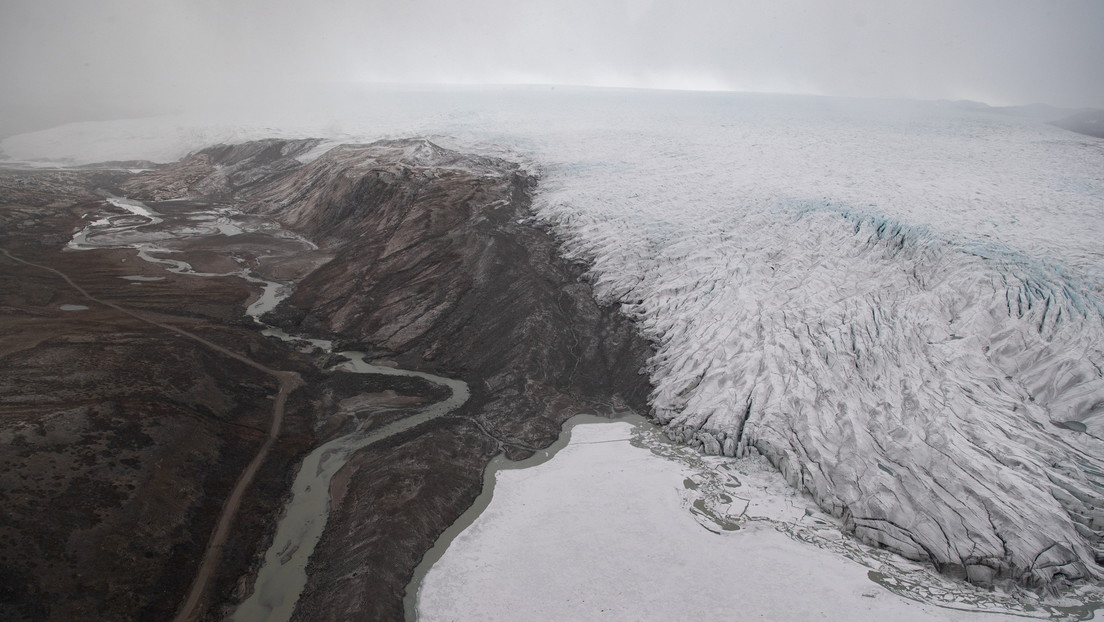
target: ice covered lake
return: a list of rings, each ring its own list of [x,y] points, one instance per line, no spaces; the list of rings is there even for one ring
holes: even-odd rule
[[[795,495],[763,459],[722,460],[705,458],[663,439],[654,427],[635,420],[597,424],[592,417],[569,428],[567,445],[522,465],[495,460],[476,509],[460,521],[466,528],[450,535],[426,557],[432,562],[409,604],[422,622],[461,620],[775,620],[890,620],[904,622],[967,620],[1007,622],[1024,618],[1006,613],[1009,606],[982,590],[959,586],[925,575],[923,569],[844,541],[810,499]],[[896,575],[918,577],[929,585],[925,603],[908,585],[870,580],[889,564]]]
[[[1039,588],[1100,579],[1104,522],[1104,319],[1104,143],[1008,111],[948,102],[865,101],[764,95],[527,88],[369,92],[256,109],[239,118],[191,115],[71,125],[5,140],[0,148],[12,160],[73,163],[135,159],[169,161],[209,144],[273,136],[322,136],[341,142],[424,135],[446,147],[509,157],[540,173],[534,215],[563,238],[565,254],[587,263],[600,299],[621,304],[657,347],[649,366],[655,414],[670,436],[710,455],[765,455],[791,486],[812,498],[823,512],[866,543],[879,544],[976,582]]]

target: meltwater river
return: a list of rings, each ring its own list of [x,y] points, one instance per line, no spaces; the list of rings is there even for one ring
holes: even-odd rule
[[[252,594],[232,614],[231,619],[240,622],[277,622],[290,619],[307,579],[306,567],[328,520],[330,508],[330,480],[356,452],[372,444],[446,414],[465,403],[470,395],[465,382],[425,373],[371,364],[363,352],[343,351],[336,354],[348,360],[334,368],[355,373],[415,377],[450,388],[450,397],[420,409],[405,418],[369,432],[362,422],[351,432],[320,445],[303,459],[277,526],[276,534],[256,578]],[[130,215],[105,217],[90,223],[74,236],[68,247],[75,250],[110,248],[136,248],[141,259],[161,265],[169,272],[207,277],[239,277],[262,287],[262,294],[246,310],[247,314],[264,327],[263,334],[291,342],[305,341],[329,353],[334,351],[328,340],[300,338],[263,323],[260,318],[292,292],[287,285],[260,277],[247,268],[231,273],[199,272],[185,260],[163,256],[179,252],[160,245],[159,241],[174,239],[173,228],[185,213],[192,217],[210,208],[198,205],[174,204],[174,215],[160,214],[154,207],[129,199],[115,197],[108,200],[111,205],[129,211]],[[221,222],[209,235],[232,235],[241,231],[230,223]],[[224,221],[231,217],[223,207],[214,221]],[[192,226],[186,234],[194,237],[198,233]],[[310,241],[299,239],[304,246],[313,247]]]

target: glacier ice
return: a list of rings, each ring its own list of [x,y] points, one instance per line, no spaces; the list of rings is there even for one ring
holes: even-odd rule
[[[1104,550],[1104,351],[1104,143],[997,111],[937,102],[871,102],[757,95],[529,89],[379,95],[331,113],[342,119],[337,137],[317,109],[309,116],[214,125],[193,119],[86,124],[3,141],[4,152],[26,160],[50,154],[80,162],[108,152],[115,159],[153,157],[211,142],[268,136],[322,136],[346,142],[420,133],[445,146],[520,159],[542,173],[534,210],[559,235],[566,255],[584,262],[602,300],[620,303],[656,346],[650,365],[655,415],[673,437],[715,454],[763,453],[795,485],[852,528],[857,536],[980,583],[1008,580],[1042,589],[1100,576]]]
[[[807,492],[862,538],[981,584],[1003,580],[1052,589],[1072,580],[1099,578],[1104,524],[1104,394],[1099,231],[1104,217],[1100,145],[1072,139],[1065,146],[1028,128],[949,117],[915,129],[874,122],[747,131],[763,133],[758,144],[710,147],[693,155],[672,136],[606,174],[573,167],[554,175],[537,211],[558,228],[568,255],[587,262],[599,297],[622,305],[657,347],[650,365],[655,415],[673,437],[710,453],[738,456],[752,449],[770,458],[791,484]]]

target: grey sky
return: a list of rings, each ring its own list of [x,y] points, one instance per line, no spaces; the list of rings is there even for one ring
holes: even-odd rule
[[[761,1],[541,0],[0,0],[0,70],[4,85],[0,100],[4,113],[72,107],[105,110],[155,109],[260,87],[271,94],[304,82],[535,83],[794,92],[852,96],[973,99],[999,104],[1042,102],[1059,105],[1104,107],[1104,0],[765,0]]]

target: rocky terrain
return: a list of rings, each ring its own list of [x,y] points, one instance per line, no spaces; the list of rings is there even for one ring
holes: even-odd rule
[[[484,464],[500,450],[519,458],[552,442],[564,420],[577,413],[644,409],[648,385],[640,370],[648,349],[612,307],[598,307],[575,267],[558,259],[552,238],[527,222],[532,177],[507,162],[461,155],[420,140],[339,147],[304,165],[299,160],[317,141],[262,141],[204,150],[178,163],[139,173],[106,170],[5,172],[0,194],[4,272],[0,364],[4,371],[0,433],[11,438],[0,451],[5,467],[4,586],[0,611],[12,619],[167,619],[183,600],[228,490],[264,439],[276,386],[271,376],[140,319],[146,316],[207,338],[270,369],[295,371],[308,382],[290,396],[284,429],[245,499],[207,598],[203,618],[220,619],[251,590],[251,567],[258,563],[297,455],[348,428],[350,417],[394,419],[440,390],[409,379],[327,372],[331,357],[260,336],[243,312],[259,288],[240,278],[177,274],[138,259],[136,249],[63,250],[88,215],[113,212],[101,197],[109,192],[155,205],[166,221],[150,236],[199,271],[222,272],[246,264],[256,276],[295,286],[295,293],[265,320],[304,336],[332,338],[403,366],[466,380],[473,396],[461,410],[360,451],[333,480],[330,524],[311,561],[309,583],[297,610],[298,619],[395,619],[402,616],[402,591],[424,550],[476,497]],[[215,207],[229,209],[247,230],[226,236],[194,224]],[[57,270],[89,292],[141,317],[87,300],[57,273],[18,262],[17,258]],[[292,249],[296,233],[318,245],[308,251]]]
[[[0,174],[0,248],[12,255],[0,255],[0,440],[4,513],[0,521],[2,584],[0,619],[168,619],[179,604],[230,485],[263,438],[275,385],[266,375],[161,328],[88,299],[48,267],[63,273],[93,296],[217,341],[259,360],[312,375],[313,365],[242,326],[242,306],[252,293],[242,280],[175,276],[137,259],[133,250],[109,250],[86,253],[61,251],[83,215],[103,202],[92,190],[116,185],[125,176],[114,172],[6,171]],[[247,516],[262,516],[277,510],[280,490],[295,455],[313,443],[311,405],[298,400],[290,407],[287,428],[245,504]],[[267,525],[248,518],[237,529],[244,548],[255,546]],[[248,550],[225,560],[241,570],[248,561]],[[143,282],[120,278],[135,276],[163,279]]]
[[[177,608],[193,579],[226,496],[268,432],[277,388],[272,371],[298,374],[306,384],[290,395],[285,426],[233,522],[233,532],[199,608],[207,619],[221,619],[249,594],[298,456],[353,429],[379,429],[439,398],[440,387],[409,379],[331,371],[340,359],[311,346],[263,338],[246,310],[270,284],[294,289],[263,321],[294,334],[331,340],[381,363],[464,380],[472,392],[463,408],[356,452],[331,481],[332,512],[310,565],[295,619],[394,619],[401,616],[403,589],[421,555],[478,493],[483,466],[498,451],[518,459],[551,442],[564,419],[578,412],[643,411],[650,402],[670,436],[712,454],[760,453],[858,537],[982,585],[1001,584],[1047,591],[1100,579],[1101,541],[1100,387],[1098,325],[1092,293],[1060,270],[1006,250],[976,247],[895,220],[818,207],[768,206],[736,217],[705,199],[688,202],[681,184],[650,189],[653,204],[604,202],[567,192],[562,176],[536,208],[566,242],[561,249],[529,213],[533,175],[503,160],[459,154],[419,139],[328,148],[315,140],[267,140],[203,150],[167,167],[135,162],[79,170],[7,171],[0,178],[3,339],[0,343],[5,485],[3,614],[16,619],[165,619]],[[569,170],[600,198],[611,193],[606,168]],[[630,172],[632,199],[639,185],[673,174],[662,164]],[[656,348],[654,355],[618,313],[621,303]],[[228,357],[188,336],[210,339],[259,367]],[[985,204],[943,215],[953,220],[997,209]],[[140,209],[108,194],[146,202],[158,217],[143,216]],[[180,263],[221,277],[165,271]],[[589,263],[589,272],[559,259],[561,252]],[[171,490],[173,511],[155,511]]]

